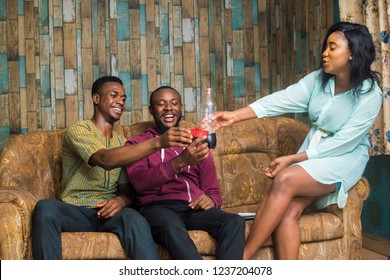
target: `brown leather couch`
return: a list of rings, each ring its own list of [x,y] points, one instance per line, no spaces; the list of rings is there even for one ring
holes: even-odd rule
[[[31,215],[37,201],[44,198],[59,197],[62,165],[61,160],[61,149],[62,139],[65,129],[47,132],[32,132],[14,137],[5,144],[0,155],[0,259],[32,259],[31,240]],[[265,177],[262,171],[271,160],[279,156],[296,152],[305,137],[308,127],[299,121],[284,117],[277,117],[245,121],[217,131],[218,144],[216,149],[212,151],[223,196],[223,209],[230,212],[254,212],[269,188],[271,180]],[[318,213],[305,213],[300,220],[301,234],[300,259],[361,259],[362,247],[361,222],[360,218],[363,203],[369,194],[369,184],[363,177],[350,191],[346,207],[342,209],[331,206]],[[62,233],[63,259],[124,259],[128,258],[116,235],[112,233],[78,232],[76,233]],[[205,231],[189,231],[199,251],[205,259],[213,259],[215,252],[215,242]],[[153,124],[150,121],[129,126],[117,126],[117,130],[123,130],[127,137],[137,134]],[[272,241],[270,238],[256,256],[257,259],[273,259]],[[159,248],[162,258],[170,258],[163,248]],[[184,126],[192,127],[196,124],[183,121]],[[246,234],[250,231],[251,221],[247,221]]]

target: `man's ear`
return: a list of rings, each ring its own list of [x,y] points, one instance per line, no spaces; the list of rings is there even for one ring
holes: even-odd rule
[[[148,109],[150,114],[153,116],[154,114],[153,113],[153,109],[151,105],[149,105]]]
[[[97,105],[99,103],[100,99],[100,95],[96,93],[93,93],[92,97],[94,105]]]

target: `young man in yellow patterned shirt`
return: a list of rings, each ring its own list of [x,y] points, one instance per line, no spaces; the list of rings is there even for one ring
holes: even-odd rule
[[[122,245],[131,259],[158,259],[159,257],[147,222],[136,210],[126,207],[131,204],[129,188],[125,171],[122,167],[127,166],[165,147],[180,146],[184,147],[191,142],[191,136],[185,128],[172,128],[159,137],[135,145],[125,146],[126,138],[114,129],[114,123],[119,120],[125,108],[126,96],[122,81],[118,78],[113,76],[104,76],[95,81],[92,88],[92,96],[94,107],[94,114],[91,120],[82,120],[69,127],[64,136],[63,147],[63,169],[62,184],[63,190],[60,200],[52,198],[38,201],[33,216],[32,235],[33,259],[62,259],[61,232],[112,232],[118,235]]]

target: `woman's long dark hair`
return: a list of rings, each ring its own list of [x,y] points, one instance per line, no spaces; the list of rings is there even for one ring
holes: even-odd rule
[[[348,46],[352,54],[350,80],[352,87],[354,97],[368,92],[373,88],[375,81],[379,83],[378,74],[371,70],[371,65],[375,59],[375,47],[372,40],[372,37],[366,26],[354,23],[344,22],[339,22],[330,27],[327,33],[322,46],[322,53],[327,49],[327,40],[330,35],[337,31],[343,32],[348,42]],[[324,88],[333,75],[326,73],[322,70],[322,85]],[[371,85],[368,91],[364,92],[360,92],[364,80],[369,79],[371,80]]]

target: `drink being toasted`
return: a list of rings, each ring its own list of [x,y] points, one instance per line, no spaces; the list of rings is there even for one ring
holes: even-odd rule
[[[208,136],[208,131],[200,128],[190,128],[190,133],[194,138],[195,139],[202,136]]]
[[[209,148],[214,149],[216,146],[216,133],[210,133],[206,130],[199,128],[190,128],[190,133],[194,138],[195,139],[202,136],[207,136],[207,138],[206,140],[208,144]]]

